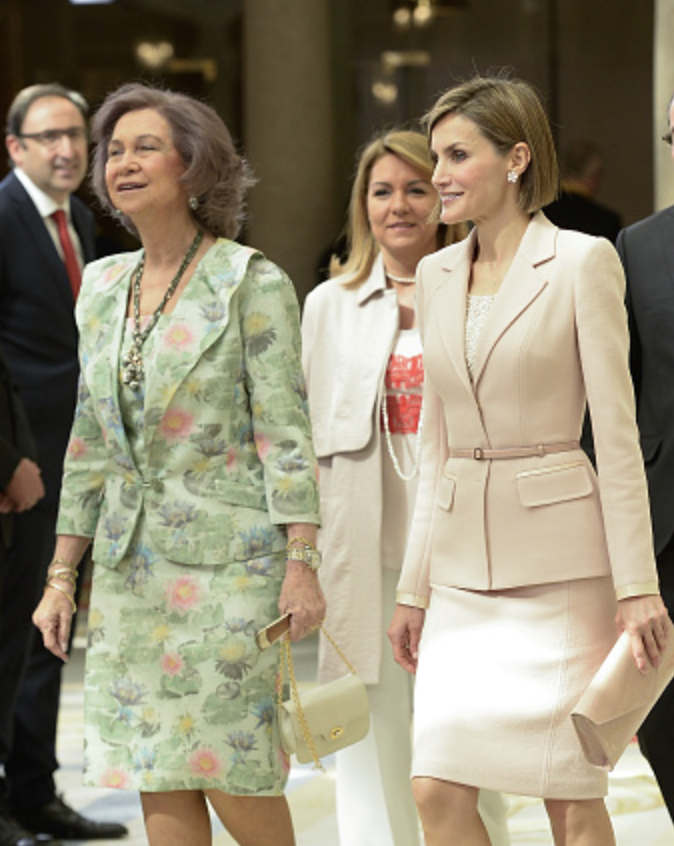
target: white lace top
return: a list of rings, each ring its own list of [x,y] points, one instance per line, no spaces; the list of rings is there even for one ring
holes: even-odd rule
[[[473,371],[478,341],[497,294],[478,296],[469,294],[467,298],[467,309],[465,333],[465,350],[466,362],[471,380],[473,377]]]

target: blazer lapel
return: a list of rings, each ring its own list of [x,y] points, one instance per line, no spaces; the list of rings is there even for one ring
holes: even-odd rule
[[[666,224],[663,219],[663,224],[658,228],[657,241],[657,249],[663,257],[664,264],[669,270],[666,274],[667,282],[674,290],[674,257],[671,247],[671,234],[674,223],[674,210],[668,208]]]
[[[556,228],[539,212],[532,218],[504,280],[483,328],[478,344],[475,361],[473,383],[477,385],[487,362],[495,346],[503,335],[512,324],[540,294],[547,284],[546,276],[538,269],[540,265],[552,259],[555,253]]]
[[[12,180],[7,186],[7,191],[12,198],[17,216],[22,222],[29,234],[31,244],[41,254],[45,269],[42,279],[48,279],[58,290],[60,296],[64,298],[68,305],[72,310],[73,300],[71,287],[65,266],[58,253],[45,224],[32,200],[23,187],[16,176],[12,174]]]
[[[164,342],[158,346],[153,366],[146,374],[145,417],[145,439],[146,449],[151,443],[157,427],[181,384],[209,349],[224,333],[229,321],[231,298],[243,280],[248,262],[255,251],[222,238],[202,258],[172,314],[172,323]]]
[[[442,266],[442,276],[432,297],[429,301],[429,307],[432,311],[432,318],[437,327],[438,335],[441,339],[452,363],[466,389],[472,394],[473,390],[465,359],[465,334],[467,294],[476,235],[474,229],[458,250],[454,250],[448,254],[447,260]]]
[[[108,278],[108,283],[96,286],[84,304],[80,296],[78,303],[80,334],[80,351],[82,367],[87,376],[90,389],[96,393],[95,399],[102,415],[106,417],[104,429],[115,436],[122,451],[128,454],[129,446],[121,419],[119,392],[119,369],[126,318],[131,275],[141,253],[131,253],[129,261],[111,268],[108,272],[117,278]],[[91,358],[92,375],[88,373],[88,362]]]

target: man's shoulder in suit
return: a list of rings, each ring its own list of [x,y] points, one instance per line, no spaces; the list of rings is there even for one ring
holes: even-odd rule
[[[670,206],[655,213],[625,228],[621,234],[622,238],[628,237],[632,243],[636,239],[648,238],[662,229],[671,230],[674,241],[674,206]]]

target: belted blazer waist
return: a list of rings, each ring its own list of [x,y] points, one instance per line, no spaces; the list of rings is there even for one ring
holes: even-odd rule
[[[468,458],[477,460],[504,459],[511,459],[541,456],[561,452],[572,451],[580,448],[579,440],[571,441],[510,448],[484,448],[480,447],[470,448],[449,448],[449,458]]]

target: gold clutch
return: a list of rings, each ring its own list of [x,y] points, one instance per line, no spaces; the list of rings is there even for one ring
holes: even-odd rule
[[[667,645],[658,668],[649,665],[645,674],[638,672],[630,647],[629,637],[624,631],[620,636],[571,715],[577,733],[586,758],[593,765],[609,771],[613,769],[648,714],[674,675],[674,627],[668,622],[669,632]]]

